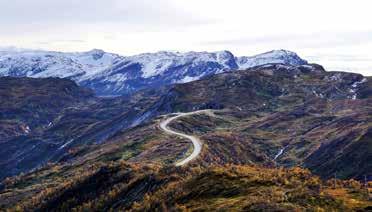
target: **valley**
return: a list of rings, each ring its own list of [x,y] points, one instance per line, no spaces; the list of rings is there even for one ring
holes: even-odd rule
[[[372,212],[372,1],[342,1],[208,0],[197,1],[183,0],[14,0],[0,1],[0,212],[256,212]]]
[[[147,211],[160,210],[267,210],[292,211],[325,209],[329,210],[352,211],[362,210],[371,206],[367,187],[362,183],[364,179],[371,180],[372,140],[372,78],[353,73],[325,71],[322,66],[315,64],[296,65],[277,63],[270,63],[242,70],[228,70],[186,83],[164,84],[158,87],[150,87],[122,96],[101,97],[88,88],[80,86],[71,79],[52,78],[0,77],[0,134],[0,179],[0,208],[12,211],[27,210],[45,211],[52,210],[104,211],[113,210]]]

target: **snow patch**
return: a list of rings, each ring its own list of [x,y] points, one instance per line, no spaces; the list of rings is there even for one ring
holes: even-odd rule
[[[350,86],[353,88],[349,89],[349,91],[352,95],[349,98],[353,100],[356,100],[357,98],[357,93],[359,85],[364,83],[367,82],[367,78],[364,78],[360,81],[355,82]]]
[[[182,79],[176,82],[177,83],[187,83],[193,81],[199,80],[200,78],[200,76],[190,77],[191,76],[187,76]]]
[[[354,82],[352,85],[353,88],[357,88],[359,85],[364,83],[367,82],[367,78],[364,78],[360,81]]]
[[[320,98],[324,98],[324,95],[322,93],[318,93],[318,92],[314,90],[312,91],[315,96]]]
[[[341,79],[341,74],[337,74],[333,75],[330,77],[329,78],[330,81],[340,81]]]
[[[277,154],[275,155],[274,160],[275,160],[283,154],[285,149],[287,146],[286,146],[282,148],[281,148]]]
[[[26,126],[24,130],[25,135],[26,134],[28,134],[32,131],[31,130],[29,126]]]
[[[68,146],[70,144],[75,140],[73,139],[70,140],[58,148],[58,150],[61,150]]]

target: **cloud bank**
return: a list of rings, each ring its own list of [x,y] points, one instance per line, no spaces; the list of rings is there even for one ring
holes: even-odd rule
[[[201,0],[80,0],[0,0],[0,46],[15,46],[23,48],[44,49],[62,51],[82,51],[98,48],[125,55],[163,50],[194,51],[211,51],[228,49],[239,55],[251,55],[274,49],[287,49],[297,52],[305,58],[313,62],[321,63],[326,67],[333,70],[338,69],[352,70],[367,75],[372,75],[372,47],[371,2],[359,0],[352,1],[336,0],[325,1],[317,0],[310,1],[302,0],[295,1],[289,0],[278,1],[274,0],[231,0],[227,1]]]

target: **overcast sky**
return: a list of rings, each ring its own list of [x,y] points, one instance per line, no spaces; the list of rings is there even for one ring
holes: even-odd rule
[[[127,55],[164,50],[185,51],[206,51],[229,50],[239,56],[244,55],[248,56],[274,49],[285,49],[297,52],[302,57],[312,62],[320,63],[330,70],[341,70],[357,72],[372,76],[372,1],[366,0],[279,0],[152,0],[0,0],[0,46],[14,46],[24,48],[41,49],[61,51],[83,51],[98,48],[111,52]]]

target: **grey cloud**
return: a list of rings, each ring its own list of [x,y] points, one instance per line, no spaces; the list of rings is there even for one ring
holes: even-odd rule
[[[52,45],[64,43],[86,43],[86,41],[82,40],[52,40],[48,41],[44,41],[36,42],[36,44],[45,45]]]
[[[66,25],[72,27],[78,25],[96,25],[114,24],[119,28],[124,29],[132,27],[138,28],[151,29],[162,27],[195,25],[201,24],[206,20],[201,20],[197,17],[193,17],[182,10],[175,8],[171,0],[158,0],[155,2],[151,0],[31,0],[0,0],[0,12],[1,16],[0,21],[0,33],[6,33],[11,34],[15,32],[26,31],[34,31]]]
[[[372,36],[372,31],[364,31],[362,32],[325,32],[313,34],[306,34],[300,35],[296,34],[280,35],[275,35],[256,37],[245,37],[234,39],[221,40],[209,41],[201,43],[203,45],[219,45],[223,46],[227,45],[231,46],[244,45],[271,45],[275,44],[287,47],[304,48],[332,47],[336,47],[362,44],[372,42],[371,38]]]
[[[372,76],[372,58],[370,55],[369,57],[365,55],[355,55],[351,53],[341,54],[324,54],[320,53],[316,55],[305,55],[304,57],[309,61],[321,64],[328,70],[331,71],[344,71],[360,73],[366,76]]]
[[[371,62],[372,64],[372,58],[364,56],[364,55],[343,54],[334,54],[330,55],[324,54],[320,54],[316,55],[309,55],[305,57],[310,60],[317,60],[326,59],[329,61],[339,61],[350,62],[348,61],[355,62]]]

